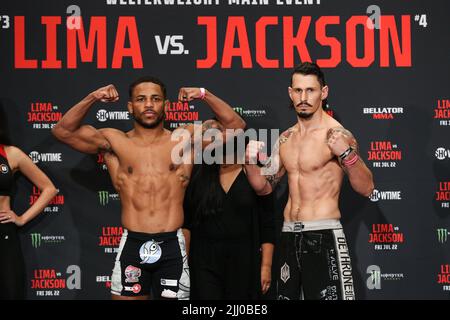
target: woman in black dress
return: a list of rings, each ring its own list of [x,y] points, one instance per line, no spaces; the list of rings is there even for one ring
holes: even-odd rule
[[[274,235],[274,209],[272,195],[257,196],[247,179],[244,165],[233,163],[231,164],[202,164],[194,169],[191,180],[186,193],[185,204],[185,227],[190,233],[189,260],[191,283],[191,299],[195,300],[200,299],[228,300],[233,299],[260,299],[268,290],[270,286]]]
[[[56,189],[50,180],[31,160],[27,155],[18,148],[11,145],[10,141],[5,132],[5,128],[4,124],[0,123],[0,300],[11,299],[25,299],[25,289],[26,273],[25,266],[18,233],[19,228],[31,220],[42,211],[57,193]],[[21,215],[16,214],[11,208],[11,197],[13,196],[14,184],[14,174],[19,171],[32,182],[41,192],[39,197],[32,206]]]

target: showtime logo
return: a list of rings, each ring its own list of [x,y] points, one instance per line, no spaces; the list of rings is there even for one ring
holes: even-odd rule
[[[442,147],[438,147],[435,152],[435,157],[439,160],[444,160],[448,158],[450,158],[450,150]]]
[[[404,112],[403,107],[366,107],[368,108],[363,108],[363,114],[367,114],[372,115],[372,118],[378,120],[389,120],[394,119],[394,115],[403,114]]]
[[[130,115],[128,111],[108,111],[104,109],[101,109],[97,111],[96,117],[99,122],[105,122],[109,120],[128,120],[130,119]]]
[[[369,276],[366,281],[366,285],[369,290],[380,290],[381,288],[382,280],[385,281],[394,281],[403,280],[405,277],[403,273],[381,273],[381,269],[380,266],[376,265],[371,265],[367,267],[366,272]]]
[[[402,200],[401,193],[401,191],[380,191],[376,189],[374,189],[372,193],[369,197],[369,198],[372,202],[385,201],[389,201]]]
[[[399,227],[392,224],[372,224],[372,231],[369,235],[369,243],[375,244],[374,249],[377,250],[398,250],[398,244],[404,242],[404,234],[401,232],[399,232]]]
[[[27,122],[32,124],[33,129],[49,129],[53,128],[54,124],[59,121],[62,117],[62,113],[58,111],[59,107],[56,105],[54,105],[50,102],[31,102],[29,110],[27,114]]]
[[[62,162],[62,153],[40,153],[36,151],[33,151],[29,153],[29,156],[33,162],[34,163],[36,164],[40,162]]]
[[[441,205],[441,208],[450,208],[450,181],[440,181],[438,187],[438,191],[436,191],[435,197],[435,201],[439,201]]]

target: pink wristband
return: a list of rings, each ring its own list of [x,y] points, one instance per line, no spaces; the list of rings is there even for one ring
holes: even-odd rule
[[[352,159],[348,160],[346,160],[342,161],[343,165],[347,167],[354,165],[358,160],[359,158],[360,157],[356,154]]]
[[[205,88],[200,88],[201,96],[200,94],[200,99],[204,100],[205,98],[206,93]]]

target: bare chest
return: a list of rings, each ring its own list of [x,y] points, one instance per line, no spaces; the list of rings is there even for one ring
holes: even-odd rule
[[[300,138],[289,139],[280,149],[280,155],[284,166],[287,172],[294,173],[294,172],[303,173],[311,173],[323,169],[334,158],[326,143],[324,135],[317,135],[313,136],[309,136]]]
[[[177,174],[182,169],[182,165],[178,165],[173,161],[172,149],[173,151],[173,143],[168,142],[150,145],[141,145],[130,142],[115,150],[114,156],[111,156],[109,162],[111,169],[119,174],[125,174],[131,177],[141,177],[150,176],[163,179]]]

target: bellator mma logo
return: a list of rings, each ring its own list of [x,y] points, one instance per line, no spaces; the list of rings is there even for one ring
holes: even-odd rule
[[[372,107],[368,108],[363,108],[363,114],[370,114],[374,120],[389,120],[394,119],[394,115],[402,114],[404,113],[403,108],[404,107]]]
[[[386,140],[387,141],[372,141],[370,144],[370,148],[368,152],[368,161],[371,161],[374,168],[391,168],[396,167],[398,162],[402,160],[402,152],[397,144],[395,144],[390,141]]]
[[[394,227],[393,224],[372,224],[372,231],[369,235],[369,243],[375,244],[374,247],[375,250],[398,250],[398,244],[404,242],[404,234],[401,232],[399,232],[399,227],[397,226]]]
[[[32,124],[32,129],[50,129],[54,127],[55,123],[59,121],[62,117],[62,113],[58,111],[59,107],[54,105],[50,102],[34,102],[30,104],[30,108],[27,114],[27,122]]]

